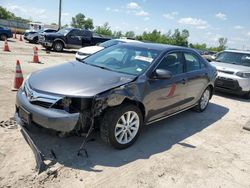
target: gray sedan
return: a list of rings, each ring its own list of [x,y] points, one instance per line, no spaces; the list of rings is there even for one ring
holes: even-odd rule
[[[207,62],[195,51],[191,49],[181,47],[146,43],[129,43],[112,46],[87,57],[83,62],[77,61],[71,62],[42,70],[32,73],[26,80],[22,88],[18,91],[16,101],[16,118],[27,124],[35,123],[43,127],[62,132],[89,132],[92,128],[96,128],[100,129],[100,137],[107,143],[118,149],[123,149],[128,147],[134,143],[142,129],[146,124],[150,124],[173,115],[192,108],[199,112],[201,112],[205,110],[212,96],[214,88],[214,83],[217,73],[216,69]]]

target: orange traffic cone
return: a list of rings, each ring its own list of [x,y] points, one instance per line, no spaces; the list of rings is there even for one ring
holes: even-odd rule
[[[21,34],[20,37],[20,41],[23,41],[22,36]]]
[[[33,61],[30,63],[42,63],[40,62],[39,61],[38,52],[38,48],[36,46],[32,49],[34,50]]]
[[[4,51],[10,52],[10,51],[7,40],[6,38],[5,40],[3,52]]]
[[[12,91],[17,91],[21,86],[23,82],[23,76],[19,60],[17,60],[16,65],[16,71],[14,81],[14,85],[12,89]]]

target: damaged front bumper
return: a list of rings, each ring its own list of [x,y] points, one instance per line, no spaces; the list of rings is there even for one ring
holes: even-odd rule
[[[32,104],[31,104],[26,95],[25,92],[20,89],[17,93],[16,100],[16,116],[24,122],[27,123],[27,119],[30,119],[30,122],[33,122],[45,128],[53,129],[54,130],[64,132],[69,132],[73,130],[74,130],[75,126],[76,126],[79,119],[79,113],[69,113],[64,110],[52,108],[47,108]],[[26,112],[26,114],[27,118],[23,118],[20,112],[20,109]]]

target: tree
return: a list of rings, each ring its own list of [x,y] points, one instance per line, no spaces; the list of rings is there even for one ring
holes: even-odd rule
[[[190,43],[189,46],[191,48],[201,50],[207,50],[207,45],[205,43],[201,44],[198,43],[194,44]]]
[[[135,38],[135,34],[134,31],[128,31],[125,33],[125,37],[130,38]]]
[[[8,11],[4,8],[1,6],[0,7],[0,17],[1,19],[14,20],[25,22],[29,22],[31,20],[24,19],[20,17],[16,17],[12,12]]]
[[[97,26],[95,30],[95,32],[102,35],[106,35],[111,36],[112,34],[112,32],[108,22],[106,22],[101,26]]]
[[[93,20],[89,18],[86,19],[85,15],[81,13],[79,13],[74,17],[72,17],[72,19],[71,26],[77,28],[93,29],[94,28],[93,24]]]
[[[114,31],[112,35],[112,36],[116,38],[120,38],[124,36],[123,35],[122,31]]]
[[[218,50],[219,48],[219,51],[225,50],[226,49],[227,39],[228,38],[224,38],[222,37],[218,39],[219,45]]]

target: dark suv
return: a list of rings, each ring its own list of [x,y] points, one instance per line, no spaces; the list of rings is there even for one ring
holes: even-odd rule
[[[59,52],[63,50],[65,48],[70,49],[70,48],[74,49],[78,49],[85,46],[96,45],[96,44],[104,42],[111,39],[112,38],[107,38],[99,36],[100,37],[93,36],[92,32],[88,30],[84,29],[68,28],[64,28],[55,33],[46,33],[42,34],[39,38],[39,43],[47,49],[49,50],[53,48],[53,50]]]
[[[82,62],[76,61],[37,71],[31,74],[17,94],[16,107],[16,114],[17,120],[29,124],[33,122],[46,128],[53,129],[60,132],[89,132],[94,127],[100,129],[101,138],[107,143],[118,149],[122,149],[127,147],[134,143],[144,125],[149,124],[183,111],[192,108],[199,112],[201,112],[205,110],[212,96],[214,88],[214,83],[217,73],[216,69],[205,60],[194,50],[187,48],[164,45],[144,43],[128,43],[113,46],[102,50],[86,58]]]

